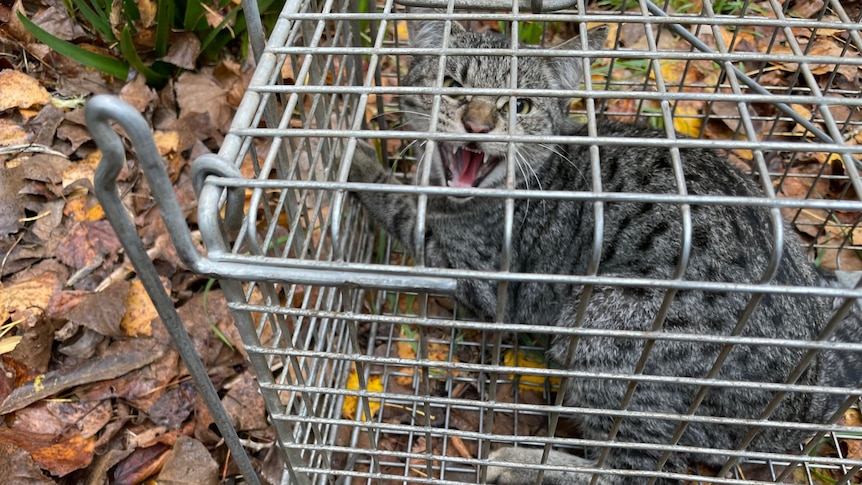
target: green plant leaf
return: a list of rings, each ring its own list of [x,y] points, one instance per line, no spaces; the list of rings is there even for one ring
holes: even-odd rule
[[[104,73],[123,80],[127,80],[129,73],[129,65],[119,60],[89,51],[54,36],[43,29],[24,16],[19,10],[17,13],[19,21],[24,25],[25,29],[37,39],[60,54],[84,65],[98,70]]]
[[[74,6],[87,20],[105,41],[110,42],[114,42],[117,40],[111,28],[109,16],[109,11],[94,8],[85,0],[71,0]]]
[[[196,32],[205,31],[208,27],[206,22],[204,9],[202,5],[202,0],[188,0],[186,3],[186,7],[183,22],[183,30],[190,32]]]
[[[132,67],[145,76],[148,84],[158,87],[164,85],[168,79],[168,75],[164,73],[145,65],[139,56],[135,48],[132,38],[131,30],[128,24],[122,30],[119,46],[121,52]]]
[[[204,52],[216,38],[216,36],[224,31],[226,26],[234,19],[241,10],[242,8],[238,7],[231,10],[224,18],[201,42],[201,52]],[[230,38],[234,38],[232,34],[229,34]]]
[[[125,18],[126,22],[125,26],[131,26],[133,33],[136,33],[136,30],[133,24],[140,20],[140,11],[135,0],[122,0],[122,4],[123,8],[122,14]]]
[[[173,23],[175,12],[175,4],[174,0],[158,0],[157,9],[157,22],[154,41],[154,50],[156,58],[161,58],[167,55],[168,49],[170,31]]]

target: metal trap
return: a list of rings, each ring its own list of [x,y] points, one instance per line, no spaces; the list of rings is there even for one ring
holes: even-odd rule
[[[200,230],[208,251],[205,259],[197,253],[158,160],[147,163],[145,128],[106,98],[90,103],[91,127],[104,130],[106,118],[118,119],[135,142],[180,254],[195,271],[218,277],[228,298],[278,437],[285,472],[282,483],[484,483],[492,451],[507,446],[592,456],[599,462],[578,469],[597,477],[595,483],[859,483],[862,478],[862,428],[857,407],[861,381],[845,388],[800,384],[792,372],[781,382],[722,378],[718,359],[710,375],[654,375],[628,368],[593,376],[547,364],[545,354],[552,337],[629,339],[641,342],[686,341],[725,348],[767,346],[802,349],[792,367],[801,373],[823,349],[862,353],[860,341],[829,341],[829,331],[813,341],[748,337],[742,313],[738,332],[701,336],[663,328],[660,317],[651,331],[563,328],[498,317],[479,319],[451,297],[459,280],[496,281],[499,288],[535,281],[584,287],[639,287],[662,292],[670,300],[685,291],[747,294],[752,310],[770,295],[835,298],[834,313],[823,319],[838,324],[861,295],[854,272],[862,270],[862,182],[857,169],[862,161],[862,5],[858,2],[738,1],[532,1],[513,6],[497,0],[382,3],[308,0],[289,2],[259,59],[258,67],[219,154],[196,161]],[[703,147],[719,151],[761,185],[764,197],[589,192],[545,194],[540,190],[433,187],[419,171],[414,143],[442,142],[459,136],[404,127],[398,97],[419,92],[402,84],[412,54],[464,56],[480,52],[418,50],[409,44],[406,23],[420,19],[457,22],[476,32],[494,28],[540,47],[494,52],[513,61],[530,55],[594,58],[582,86],[548,95],[572,97],[571,116],[588,127],[605,118],[654,127],[663,135],[652,138],[561,136],[546,139],[510,133],[496,136],[503,143],[572,143],[591,147],[644,146],[676,153],[680,148]],[[430,199],[458,194],[541,204],[543,196],[584,201],[592,207],[625,202],[677,205],[761,205],[795,229],[812,262],[828,271],[843,270],[844,284],[807,287],[774,284],[768,270],[760,281],[697,281],[681,278],[638,278],[602,274],[597,266],[574,276],[432,267],[380,229],[350,194],[350,190],[402,192],[416,195],[421,219]],[[810,392],[837,398],[838,412],[807,423],[775,420],[769,407],[744,416],[704,416],[693,398],[689,410],[638,411],[622,406],[571,408],[558,390],[568,382],[588,377],[621,381],[636,393],[637,383],[670,383],[708,395],[712,389],[773,393],[778,402],[788,394]],[[811,439],[785,444],[786,452],[762,451],[748,446],[716,447],[714,443],[658,442],[646,433],[640,441],[614,435],[585,438],[577,427],[578,415],[671,422],[682,431],[688,425],[743,426],[753,431],[779,427],[802,429]],[[718,468],[620,470],[604,466],[606,454],[632,448],[662,457],[684,452],[722,457]],[[383,165],[410,186],[348,183],[351,156],[363,142],[373,144]],[[598,51],[552,49],[559,42],[599,24],[609,25],[609,40]],[[107,168],[100,167],[100,196],[120,234],[138,241],[134,231],[121,228],[123,213]],[[246,475],[252,470],[228,422],[216,420]],[[453,92],[439,72],[439,85],[421,89],[434,98],[471,95],[468,88]],[[513,86],[479,92],[513,101],[523,94]],[[146,256],[125,246],[146,280]],[[155,278],[153,299],[165,296]],[[518,221],[508,218],[509,232],[518,231]],[[407,11],[408,5],[439,9]],[[156,302],[168,314],[170,301]],[[497,304],[506,307],[506,290]]]

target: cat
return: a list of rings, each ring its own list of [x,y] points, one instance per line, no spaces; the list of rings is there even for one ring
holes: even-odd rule
[[[598,276],[674,279],[683,248],[683,217],[680,205],[633,202],[605,202],[600,227],[596,223],[593,201],[518,199],[514,203],[510,272],[585,275],[590,267],[596,226],[602,231]],[[438,141],[430,156],[430,183],[435,186],[505,188],[508,144],[480,139],[482,135],[509,134],[510,109],[515,108],[515,134],[588,136],[588,129],[569,117],[570,98],[525,96],[510,105],[509,96],[441,95],[436,132],[476,135],[477,141]],[[423,241],[416,241],[417,199],[416,195],[353,191],[367,213],[413,254],[421,244],[427,266],[488,271],[500,270],[505,224],[505,202],[501,198],[429,196]],[[682,279],[696,281],[759,283],[769,264],[776,240],[769,209],[743,206],[691,205],[690,256]],[[593,170],[588,146],[517,143],[514,180],[516,188],[551,191],[592,191]],[[601,189],[606,192],[677,194],[678,190],[669,149],[647,147],[599,146]],[[765,293],[748,320],[742,335],[751,337],[814,340],[840,300]],[[593,329],[649,331],[667,293],[662,289],[599,285],[592,288],[581,326]],[[737,292],[711,292],[682,289],[675,294],[662,329],[696,335],[729,335],[753,295]],[[583,286],[523,281],[509,282],[504,321],[569,327],[576,323]],[[764,195],[751,178],[709,149],[680,148],[687,194],[749,196]],[[654,471],[662,451],[624,447],[625,442],[670,444],[680,421],[625,417],[613,441],[623,446],[609,449],[603,468]],[[806,350],[799,348],[736,345],[715,378],[732,381],[783,383]],[[642,371],[645,375],[705,377],[719,355],[720,344],[658,339]],[[632,374],[646,340],[605,337],[579,337],[569,368],[582,372]],[[582,57],[533,57],[523,45],[516,68],[519,88],[576,90],[583,78]],[[444,60],[444,87],[508,88],[511,57],[487,55],[449,56]],[[756,419],[773,397],[774,391],[717,387],[711,388],[695,413],[706,416]],[[639,382],[626,410],[685,414],[699,387],[665,382]],[[862,377],[862,358],[856,353],[821,352],[796,383],[856,387]],[[625,380],[570,378],[565,394],[568,406],[617,410],[629,383]],[[830,284],[808,261],[791,231],[784,227],[779,268],[770,282],[777,285],[814,286]],[[794,422],[822,423],[846,396],[831,397],[811,393],[788,393],[769,419]],[[497,314],[498,283],[490,280],[464,279],[458,282],[455,298],[477,318],[493,323]],[[734,449],[748,430],[744,425],[689,423],[678,445]],[[350,163],[350,182],[395,183],[370,146],[360,142]],[[494,32],[473,33],[453,21],[447,45],[453,48],[510,49],[509,36]],[[784,452],[807,438],[805,432],[764,426],[746,449],[768,452]],[[426,93],[404,94],[400,100],[406,125],[413,131],[429,131],[434,96]],[[438,55],[414,56],[402,84],[419,87],[438,86]],[[727,455],[673,453],[661,470],[674,473],[724,465]],[[441,50],[445,25],[439,21],[408,21],[411,46]],[[522,485],[536,483],[537,467],[488,466],[487,483]],[[598,119],[597,134],[608,137],[662,138],[664,134],[645,127]],[[575,415],[586,440],[607,440],[614,416],[594,414]],[[490,453],[496,462],[540,464],[543,450],[507,447]],[[560,485],[589,484],[594,476],[588,472],[545,470],[542,483]],[[547,463],[580,467],[595,466],[598,450],[589,450],[584,458],[553,450]],[[834,337],[837,341],[856,341],[862,333],[859,315],[851,311]],[[649,483],[649,476],[600,474],[595,483],[604,485]],[[551,343],[549,358],[565,363],[572,337],[558,334]],[[605,45],[607,28],[589,30],[586,45],[595,51]],[[556,47],[561,50],[581,49],[582,39],[576,36]],[[422,141],[415,148],[419,161],[432,144]],[[679,483],[660,475],[655,484]]]

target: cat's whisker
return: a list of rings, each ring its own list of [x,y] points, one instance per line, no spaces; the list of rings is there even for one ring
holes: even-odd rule
[[[519,168],[524,179],[526,188],[530,190],[530,180],[531,178],[535,180],[539,191],[543,189],[539,176],[524,154],[520,150],[516,149],[515,152],[516,160],[516,164]],[[525,171],[529,170],[531,177]]]
[[[427,113],[423,113],[418,111],[406,110],[397,110],[395,111],[390,111],[384,114],[408,114],[420,117],[431,118],[431,115]],[[382,115],[376,115],[375,118],[380,116]]]
[[[407,152],[408,151],[415,145],[421,140],[416,139],[407,144],[398,154],[397,157],[398,159],[402,159]],[[424,147],[427,141],[422,141],[419,145],[419,147]]]
[[[574,162],[570,157],[569,159],[568,153],[558,145],[542,144],[538,144],[538,146],[543,148],[548,151],[558,156],[562,160],[566,162],[571,166],[578,172],[580,176],[584,176],[583,172],[580,166]]]

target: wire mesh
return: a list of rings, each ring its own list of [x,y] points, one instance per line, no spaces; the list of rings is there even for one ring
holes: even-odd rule
[[[859,164],[862,159],[862,64],[859,2],[722,1],[580,1],[553,12],[532,13],[527,5],[467,11],[442,2],[439,10],[409,10],[391,0],[378,5],[342,0],[290,2],[281,16],[220,153],[239,168],[244,178],[209,178],[207,184],[246,191],[245,223],[223,243],[219,231],[204,231],[214,260],[231,264],[243,286],[231,303],[275,426],[287,470],[297,483],[484,483],[491,451],[514,444],[524,449],[555,449],[600,460],[580,469],[616,483],[682,482],[745,483],[785,481],[800,483],[859,483],[862,478],[862,426],[853,410],[862,382],[848,388],[728,378],[715,375],[655,375],[626,368],[598,374],[548,366],[544,355],[553,336],[566,335],[574,339],[609,338],[735,348],[778,347],[803,350],[810,358],[825,349],[862,353],[859,341],[806,340],[753,336],[740,333],[707,335],[672,330],[648,331],[549,326],[529,319],[478,318],[451,297],[456,280],[494,281],[502,288],[524,282],[652,289],[672,298],[686,290],[749,294],[752,308],[766,295],[836,298],[835,322],[859,295],[854,283],[805,287],[762,281],[696,281],[680,278],[614,276],[593,269],[582,274],[540,274],[507,269],[475,270],[426,266],[422,254],[410,254],[370,219],[349,191],[408,193],[419,197],[421,207],[436,196],[502,197],[511,207],[516,201],[575,200],[590,203],[638,202],[686,207],[692,205],[762,206],[795,229],[798,241],[781,241],[781,223],[776,224],[774,244],[802,244],[813,263],[827,270],[862,271],[862,242]],[[480,95],[511,100],[527,95],[575,98],[570,115],[593,130],[601,118],[655,127],[662,136],[640,138],[502,133],[472,136],[505,143],[651,147],[672,152],[692,146],[716,150],[762,185],[764,196],[545,191],[513,188],[434,187],[420,170],[414,143],[463,141],[465,134],[404,127],[399,98],[422,92],[441,102],[444,96]],[[539,46],[533,49],[499,49],[494,53],[516,61],[525,56],[565,56],[594,59],[582,87],[528,93],[516,85],[480,89],[446,86],[442,70],[436,86],[419,88],[402,83],[412,55],[472,56],[488,52],[468,49],[423,50],[409,44],[406,23],[420,19],[457,22],[474,31],[496,29]],[[809,422],[781,422],[762,409],[745,416],[714,416],[674,409],[632,410],[623,405],[571,407],[558,391],[568,381],[591,378],[642,383],[671,383],[681,388],[783,394],[811,392],[840,398],[840,412]],[[577,424],[584,416],[758,429],[778,427],[803,430],[810,440],[785,444],[787,452],[761,451],[742,442],[736,448],[681,441],[658,442],[646,434],[636,441],[581,436]],[[607,468],[599,457],[621,449],[664,455],[680,453],[720,456],[723,466],[680,470]],[[351,157],[365,141],[375,146],[382,163],[409,186],[348,183]],[[600,23],[610,26],[610,36],[601,50],[566,51],[553,45]],[[547,473],[570,465],[540,465]]]

